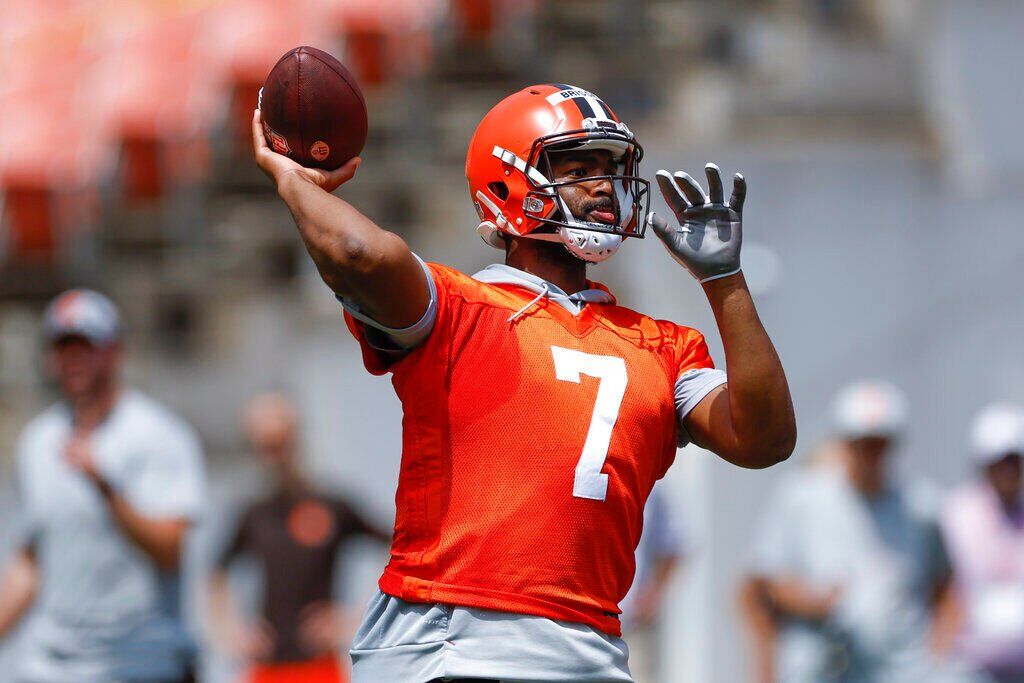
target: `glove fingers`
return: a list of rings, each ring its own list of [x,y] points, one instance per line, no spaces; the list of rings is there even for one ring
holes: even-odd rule
[[[657,182],[664,197],[670,208],[677,216],[689,208],[689,204],[674,182],[672,177],[667,171],[659,170],[656,175]]]
[[[659,239],[666,243],[670,240],[676,231],[669,223],[659,216],[654,212],[650,212],[647,218],[647,222]]]
[[[744,176],[737,172],[734,177],[733,191],[728,206],[741,215],[746,194],[746,182]]]
[[[710,201],[704,191],[696,181],[688,174],[682,171],[677,171],[673,177],[676,185],[685,196],[689,203],[695,206],[702,206]]]
[[[724,204],[724,197],[723,184],[719,167],[713,163],[707,163],[705,167],[706,176],[708,181],[708,193],[711,204]]]

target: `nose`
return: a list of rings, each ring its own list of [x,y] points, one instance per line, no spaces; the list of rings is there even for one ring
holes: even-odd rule
[[[613,192],[612,180],[608,178],[602,178],[591,181],[588,185],[587,190],[592,196],[603,197],[607,196],[610,197]]]

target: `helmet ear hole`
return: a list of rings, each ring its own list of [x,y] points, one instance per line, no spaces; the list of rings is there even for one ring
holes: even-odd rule
[[[488,184],[488,189],[501,200],[504,201],[509,197],[509,190],[506,184],[500,181],[496,181]]]

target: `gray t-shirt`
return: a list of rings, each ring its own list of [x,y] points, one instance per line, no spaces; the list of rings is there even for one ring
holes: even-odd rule
[[[922,484],[892,486],[874,499],[857,494],[839,469],[824,468],[797,474],[784,483],[766,510],[754,548],[753,573],[772,578],[793,577],[822,592],[838,587],[841,592],[837,610],[824,624],[791,618],[783,623],[777,646],[777,668],[780,682],[807,683],[822,681],[908,681],[901,672],[921,672],[928,658],[924,643],[929,621],[929,600],[950,569],[936,522],[936,497]]]
[[[60,403],[41,414],[26,427],[17,446],[16,465],[22,508],[21,543],[33,546],[40,568],[40,589],[21,655],[21,679],[35,681],[71,681],[164,680],[178,676],[186,643],[178,618],[178,586],[177,577],[160,572],[117,526],[97,490],[80,472],[66,462],[63,451],[72,431],[71,412]],[[197,437],[188,425],[140,392],[124,391],[108,418],[93,432],[92,443],[100,472],[139,513],[156,518],[196,518],[201,510],[204,491],[203,457]]]

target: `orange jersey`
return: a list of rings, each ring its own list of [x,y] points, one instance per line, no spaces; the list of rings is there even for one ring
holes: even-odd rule
[[[443,266],[429,264],[437,289],[438,316],[429,338],[397,362],[369,346],[362,324],[346,314],[348,325],[362,346],[364,363],[375,375],[390,371],[404,411],[402,464],[396,500],[397,516],[391,559],[379,583],[381,590],[405,601],[455,604],[587,624],[613,635],[621,635],[618,605],[632,582],[645,500],[673,460],[679,438],[673,388],[682,372],[713,366],[702,335],[693,329],[647,317],[613,303],[590,303],[577,315],[543,297],[510,322],[509,318],[535,298],[533,293],[518,286],[486,284]]]

